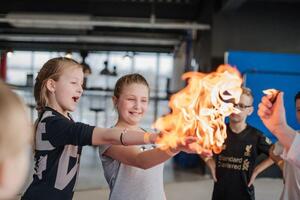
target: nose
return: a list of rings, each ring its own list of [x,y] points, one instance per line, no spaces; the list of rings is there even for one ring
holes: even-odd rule
[[[136,99],[134,107],[137,111],[138,110],[141,108],[141,102],[137,100]]]
[[[80,84],[78,88],[77,87],[77,92],[81,95],[83,92],[83,88]]]

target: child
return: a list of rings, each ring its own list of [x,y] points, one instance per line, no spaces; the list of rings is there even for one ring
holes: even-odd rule
[[[24,105],[15,93],[14,93],[0,80],[0,148],[0,199],[11,199],[19,191],[25,180],[29,167],[30,141],[31,132],[31,128]]]
[[[227,137],[223,146],[223,151],[219,154],[215,155],[215,159],[206,159],[206,162],[210,169],[215,183],[212,198],[214,200],[218,200],[222,199],[224,200],[231,199],[246,200],[255,200],[254,188],[252,184],[249,188],[248,186],[254,167],[256,158],[262,153],[267,154],[268,155],[271,142],[257,129],[249,125],[246,121],[247,117],[251,115],[253,111],[253,96],[249,88],[243,88],[239,103],[235,106],[241,111],[239,114],[231,114],[229,118],[229,124],[227,124]]]
[[[98,128],[81,123],[75,123],[68,112],[74,111],[83,91],[82,86],[84,76],[82,66],[72,59],[66,58],[53,58],[46,62],[38,74],[34,88],[34,95],[39,113],[39,117],[36,123],[35,140],[35,173],[31,184],[23,196],[22,200],[33,199],[38,199],[65,200],[72,199],[74,188],[78,173],[82,146],[86,145],[115,144],[129,145],[136,144],[154,143],[157,135],[146,133],[140,130],[116,129]]]
[[[132,146],[128,147],[116,145],[102,145],[99,150],[100,156],[104,170],[105,176],[110,188],[110,200],[161,200],[165,199],[165,196],[163,184],[163,165],[162,163],[176,154],[181,150],[184,150],[189,152],[188,147],[178,143],[178,147],[175,149],[169,149],[166,151],[161,150],[154,145]],[[147,82],[144,77],[138,74],[131,74],[121,77],[117,82],[114,91],[113,102],[118,113],[118,120],[115,127],[122,128],[127,128],[128,130],[145,131],[139,124],[147,110],[149,99],[149,87]],[[127,137],[131,137],[129,133]]]

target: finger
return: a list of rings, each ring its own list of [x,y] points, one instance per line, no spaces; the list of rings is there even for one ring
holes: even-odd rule
[[[214,182],[218,182],[217,181],[215,170],[212,170],[212,177],[214,181]]]
[[[269,108],[264,105],[265,104],[260,103],[259,105],[258,114],[260,117],[266,117],[272,114],[272,112]]]
[[[249,184],[248,182],[248,187],[249,187],[253,184],[253,180],[250,180]]]
[[[263,96],[261,102],[262,104],[269,108],[271,108],[273,104],[271,103],[270,99],[272,96],[273,95],[269,95],[267,96]]]
[[[266,120],[270,118],[270,115],[266,115],[264,112],[260,111],[257,112],[258,116],[262,119],[261,120],[267,119]]]
[[[277,97],[276,100],[275,104],[278,105],[283,106],[284,104],[284,98],[283,98],[284,96],[284,92],[280,92]]]
[[[217,182],[217,179],[215,175],[213,177],[214,182]]]

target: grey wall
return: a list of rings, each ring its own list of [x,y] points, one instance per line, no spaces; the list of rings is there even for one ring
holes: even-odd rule
[[[212,40],[212,57],[223,57],[225,51],[232,50],[266,51],[273,52],[296,53],[300,53],[300,16],[299,7],[283,6],[278,5],[277,7],[273,8],[266,7],[256,8],[255,11],[250,9],[246,10],[241,9],[241,10],[230,13],[222,13],[215,15],[213,19]]]

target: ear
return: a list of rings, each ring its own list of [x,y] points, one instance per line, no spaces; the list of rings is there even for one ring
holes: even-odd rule
[[[253,113],[254,109],[254,107],[253,106],[249,108],[247,116],[248,115],[249,116]]]
[[[117,97],[116,96],[112,96],[113,105],[116,107],[117,103]]]
[[[56,85],[54,80],[52,79],[48,79],[46,83],[46,86],[48,90],[52,93],[55,92],[55,87]]]

